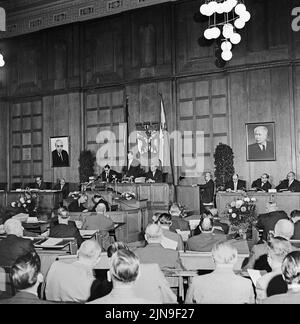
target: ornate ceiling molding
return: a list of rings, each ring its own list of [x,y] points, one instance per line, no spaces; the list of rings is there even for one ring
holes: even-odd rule
[[[7,31],[0,34],[0,38],[6,38],[29,33],[44,29],[66,24],[88,20],[115,14],[130,10],[167,2],[173,2],[178,0],[58,0],[11,0],[7,1],[0,1],[0,5],[7,10]]]

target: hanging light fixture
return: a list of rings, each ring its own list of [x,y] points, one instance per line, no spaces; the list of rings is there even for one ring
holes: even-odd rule
[[[232,44],[237,45],[241,40],[241,35],[236,31],[239,29],[243,29],[245,25],[251,18],[251,14],[248,12],[243,0],[205,0],[205,3],[200,6],[200,12],[201,14],[209,17],[209,21],[207,29],[204,32],[204,37],[209,40],[216,39],[222,37],[221,41],[223,42],[221,44],[222,54],[221,56],[224,61],[229,61],[232,57]],[[220,16],[222,17],[220,22]]]
[[[4,67],[5,63],[3,55],[0,53],[0,67]]]

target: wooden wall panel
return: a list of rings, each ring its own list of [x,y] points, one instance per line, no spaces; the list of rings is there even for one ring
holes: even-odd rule
[[[7,158],[9,150],[7,145],[7,141],[8,139],[7,135],[9,131],[8,127],[8,114],[9,110],[8,107],[8,103],[4,102],[0,102],[0,112],[1,116],[0,121],[0,145],[1,149],[0,160],[0,182],[2,182],[6,183],[7,181]]]
[[[294,129],[292,108],[290,104],[290,93],[289,86],[290,72],[288,68],[276,68],[272,69],[265,69],[257,71],[252,71],[234,74],[230,75],[230,98],[232,134],[231,139],[232,147],[235,154],[235,169],[249,184],[264,172],[270,173],[272,184],[277,185],[279,181],[285,177],[287,172],[291,170],[295,170],[295,164],[293,139]],[[276,145],[276,161],[260,162],[246,162],[246,145],[245,124],[248,122],[267,122],[270,121],[275,122]],[[233,134],[240,134],[238,137]]]

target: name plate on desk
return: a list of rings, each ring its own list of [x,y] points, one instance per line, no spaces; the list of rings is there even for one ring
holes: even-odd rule
[[[278,191],[275,189],[269,189],[268,192],[271,193],[276,193]]]

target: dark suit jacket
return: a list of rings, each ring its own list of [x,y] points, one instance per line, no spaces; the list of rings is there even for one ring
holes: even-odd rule
[[[273,212],[262,214],[261,213],[258,217],[258,220],[256,226],[258,229],[262,229],[263,231],[262,239],[266,241],[267,241],[267,238],[269,231],[273,231],[278,220],[283,219],[289,219],[285,211],[273,211]]]
[[[135,178],[140,177],[144,175],[144,171],[141,169],[140,162],[138,160],[134,159],[133,160],[129,168],[125,166],[123,168],[123,173],[124,173],[126,177],[131,177],[131,176]]]
[[[300,221],[297,221],[294,225],[294,234],[292,238],[292,239],[296,240],[300,240]]]
[[[272,187],[269,181],[268,181],[262,185],[262,182],[260,178],[258,179],[253,182],[251,187],[253,188],[257,188],[257,190],[259,190],[268,192],[268,190]]]
[[[188,223],[188,221],[184,219],[179,216],[172,216],[172,224],[170,228],[170,231],[176,232],[176,229],[178,229],[182,231],[190,231],[189,221]]]
[[[66,199],[68,197],[69,193],[69,184],[65,183],[65,184],[61,190],[61,185],[59,183],[57,184],[53,187],[53,190],[58,190],[62,191],[63,197],[63,199]]]
[[[204,203],[212,203],[214,200],[214,193],[215,185],[213,180],[211,178],[207,183],[203,184],[198,184],[201,190],[201,201]]]
[[[256,143],[249,145],[248,146],[248,159],[253,160],[251,159],[258,160],[270,160],[274,158],[274,143],[269,141],[267,141],[267,143],[266,150],[264,151],[261,150],[260,146]]]
[[[289,183],[287,179],[281,181],[279,185],[276,188],[277,190],[286,189],[289,191],[296,192],[300,192],[300,183],[299,181],[295,179],[289,187],[288,183]]]
[[[8,235],[7,237],[0,241],[0,266],[12,266],[16,259],[21,256],[31,252],[34,252],[35,250],[31,240],[18,237],[14,235]]]
[[[12,298],[0,300],[0,304],[55,304],[52,302],[39,299],[36,295],[29,293],[20,291],[14,296]]]
[[[71,212],[81,212],[86,209],[87,209],[86,207],[82,205],[83,204],[78,205],[78,200],[76,199],[72,201],[68,206],[68,210]]]
[[[161,171],[157,169],[153,177],[153,173],[154,172],[150,171],[147,173],[146,174],[146,182],[149,179],[151,179],[155,181],[157,183],[162,183],[163,181],[163,176],[162,171]]]
[[[53,151],[52,152],[52,166],[55,167],[65,167],[69,166],[69,156],[67,152],[68,151],[62,150],[62,159],[59,157],[58,152],[59,151],[55,150]]]
[[[246,188],[246,181],[242,180],[239,179],[237,185],[237,190],[245,190]],[[231,180],[227,182],[225,186],[225,190],[229,189],[234,190],[234,184],[233,180]]]
[[[101,174],[101,181],[106,182],[112,182],[114,178],[113,177],[114,175],[116,179],[119,179],[120,177],[119,173],[113,170],[110,170],[109,174],[108,175],[108,180],[107,178],[106,173],[104,170]]]
[[[72,237],[76,238],[78,249],[83,241],[83,240],[77,227],[76,228],[76,223],[72,221],[69,221],[68,225],[55,223],[50,228],[50,230],[49,237],[58,238],[67,238]]]
[[[47,189],[46,186],[46,184],[42,181],[41,185],[39,186],[36,182],[32,184],[32,189],[36,189],[43,190]]]

